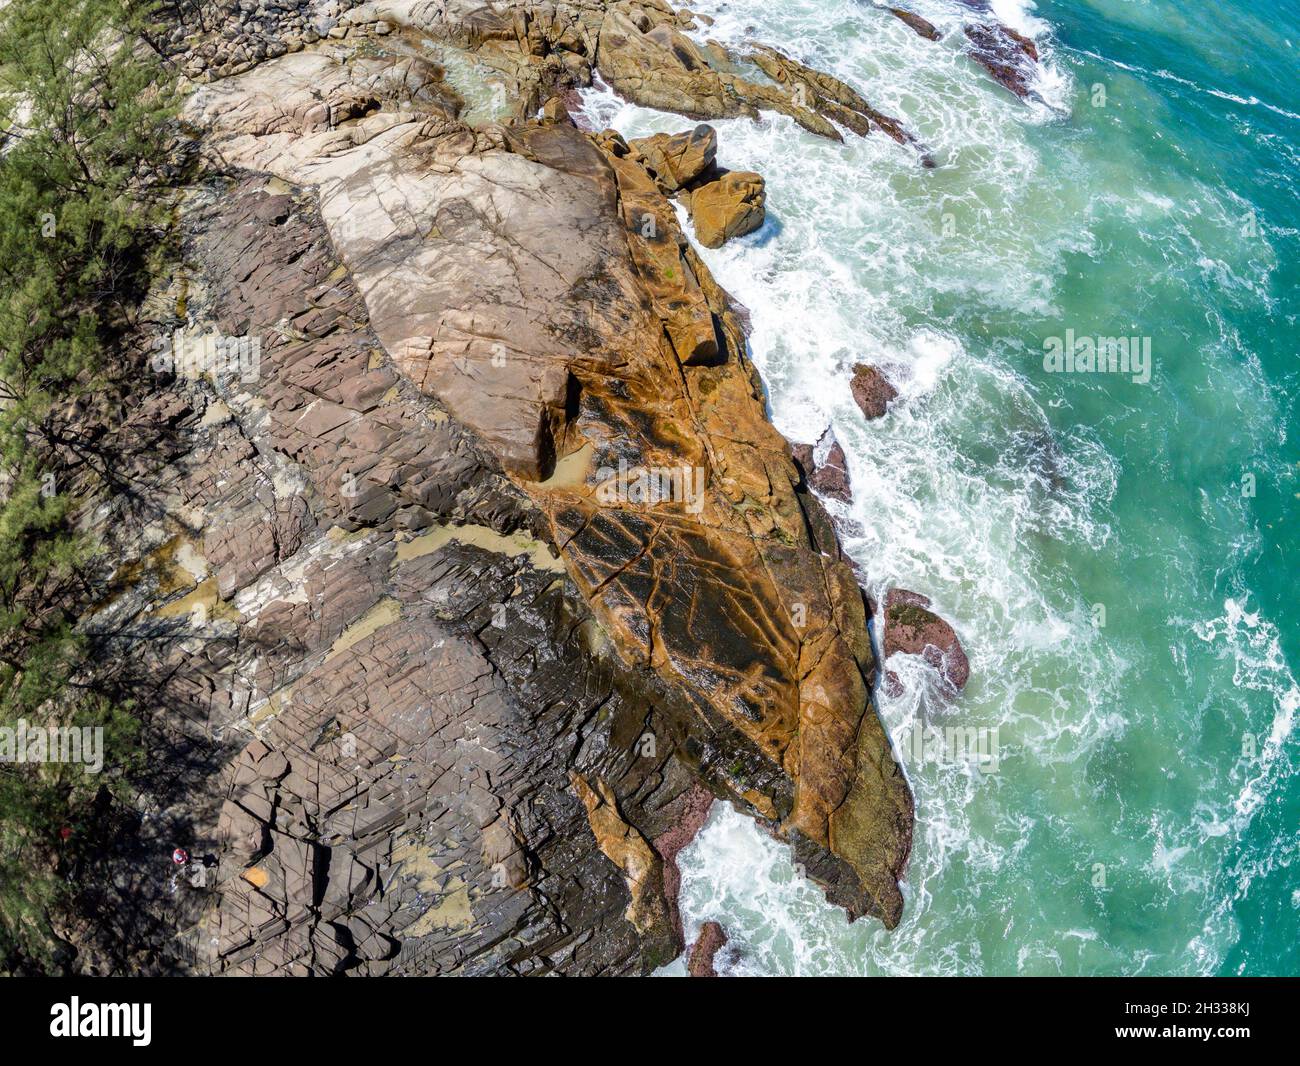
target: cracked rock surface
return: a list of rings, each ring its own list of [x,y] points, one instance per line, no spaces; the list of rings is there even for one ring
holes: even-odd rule
[[[187,748],[187,773],[159,782],[106,866],[120,873],[93,903],[100,912],[122,906],[121,931],[68,930],[86,968],[227,973],[643,973],[683,952],[676,859],[717,799],[734,804],[794,847],[796,860],[848,914],[898,923],[913,803],[869,696],[876,672],[863,596],[826,517],[765,413],[761,384],[745,353],[743,318],[682,234],[663,183],[690,184],[712,166],[707,134],[648,149],[577,129],[563,115],[468,127],[441,67],[379,49],[341,50],[339,34],[197,86],[185,114],[201,131],[205,172],[182,204],[186,330],[258,341],[255,373],[164,375],[150,387],[143,416],[166,424],[169,444],[143,478],[153,515],[143,534],[114,547],[113,594],[86,623],[151,678],[165,743]],[[339,20],[347,38],[398,40],[411,26],[512,74],[531,107],[563,79],[630,68],[648,47],[677,53],[684,16],[650,4],[482,5],[432,0],[355,6]],[[691,115],[747,113],[758,100],[683,49],[661,104]],[[159,884],[153,860],[167,841],[213,861]],[[629,96],[660,92],[622,75]]]

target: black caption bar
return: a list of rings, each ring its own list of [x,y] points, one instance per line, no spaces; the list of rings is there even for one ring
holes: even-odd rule
[[[4,1030],[17,1045],[74,1043],[83,1052],[102,1042],[128,1054],[174,1053],[195,1048],[246,1053],[337,1051],[340,1038],[378,1039],[387,1053],[407,1047],[417,1050],[455,1019],[490,1014],[500,1022],[478,1039],[529,1043],[563,1025],[566,1045],[619,1048],[637,1028],[647,1025],[661,1034],[716,1031],[720,1038],[745,1042],[765,1031],[812,1022],[807,1038],[916,1040],[919,1051],[1059,1048],[1070,1052],[1105,1047],[1165,1045],[1183,1051],[1196,1044],[1229,1055],[1237,1045],[1263,1051],[1294,1036],[1300,978],[1225,979],[902,979],[782,980],[780,990],[744,980],[651,979],[632,984],[603,981],[445,980],[406,978],[329,980],[204,978],[9,979],[0,984]]]

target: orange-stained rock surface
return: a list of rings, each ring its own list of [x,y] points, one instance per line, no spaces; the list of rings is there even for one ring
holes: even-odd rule
[[[726,171],[721,173],[714,179],[696,185],[685,198],[697,238],[704,247],[716,248],[732,238],[749,233],[759,228],[764,223],[766,195],[764,179],[758,173]]]
[[[152,760],[133,802],[111,801],[93,829],[102,876],[61,933],[85,972],[643,974],[683,953],[677,859],[721,799],[791,845],[796,863],[847,914],[899,922],[913,801],[870,699],[875,670],[864,598],[812,486],[848,490],[842,451],[805,476],[767,417],[761,380],[745,354],[745,319],[696,254],[670,197],[689,209],[697,242],[712,245],[762,224],[763,177],[718,168],[716,131],[696,120],[777,112],[830,139],[879,131],[919,149],[901,123],[874,111],[853,88],[757,41],[739,53],[686,35],[696,21],[659,0],[504,4],[464,0],[340,0],[338,12],[310,26],[303,10],[207,0],[208,28],[166,38],[187,78],[183,121],[196,146],[176,208],[180,254],[158,282],[140,326],[241,347],[251,366],[149,369],[131,380],[122,413],[85,407],[130,492],[105,487],[92,512],[105,546],[85,634],[146,723]],[[570,117],[575,92],[600,76],[633,101],[681,113],[680,131],[627,143],[614,131],[579,130]],[[494,101],[452,88],[451,68],[502,91]],[[173,869],[177,846],[196,860]]]
[[[358,60],[346,66],[303,52],[202,89],[189,112],[212,129],[209,149],[225,162],[269,170],[287,181],[316,183],[329,232],[366,301],[371,322],[400,372],[484,440],[549,520],[556,551],[623,657],[659,672],[708,715],[733,725],[768,771],[735,775],[726,785],[743,806],[775,816],[787,837],[827,854],[825,867],[806,864],[850,910],[896,922],[902,906],[896,883],[910,843],[911,799],[868,698],[872,659],[861,592],[800,484],[786,443],[769,423],[735,309],[690,247],[655,179],[617,134],[590,136],[561,121],[473,132],[433,105],[408,110],[383,99],[385,60]],[[381,106],[334,128],[320,131],[298,117],[323,102],[332,108],[369,93]]]
[[[573,787],[586,810],[591,830],[602,853],[623,872],[631,899],[625,917],[644,938],[664,938],[671,943],[674,935],[671,913],[664,893],[664,863],[662,858],[636,828],[627,822],[619,811],[615,795],[607,783],[598,778],[593,786],[577,771],[570,774]]]

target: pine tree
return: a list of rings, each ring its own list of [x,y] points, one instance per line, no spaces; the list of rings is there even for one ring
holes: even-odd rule
[[[59,488],[64,481],[85,486],[86,477],[70,477],[68,456],[78,453],[58,412],[103,388],[115,369],[108,358],[159,262],[166,220],[165,185],[158,176],[175,135],[174,104],[167,67],[145,40],[156,39],[154,5],[130,0],[13,0],[0,11],[0,727],[13,727],[20,718],[32,725],[104,726],[119,738],[131,732],[130,715],[86,684],[85,643],[76,626],[87,605],[84,571],[96,547],[75,523],[85,501]],[[0,763],[0,970],[39,965],[47,953],[48,915],[67,888],[56,872],[61,827],[72,826],[98,783],[78,767]]]

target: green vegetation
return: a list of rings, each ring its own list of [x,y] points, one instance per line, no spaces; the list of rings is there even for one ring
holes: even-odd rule
[[[888,608],[888,619],[891,624],[916,629],[924,628],[935,621],[935,616],[930,612],[918,606],[911,604],[894,604]]]
[[[87,601],[85,570],[95,546],[76,526],[80,500],[100,485],[107,468],[78,430],[113,383],[115,341],[123,336],[163,252],[167,215],[159,173],[174,133],[174,107],[165,65],[146,42],[154,5],[130,0],[13,0],[0,11],[0,356],[0,727],[66,725],[104,726],[106,765],[121,764],[122,741],[133,729],[126,711],[93,689],[76,620]],[[68,887],[60,872],[60,848],[75,847],[77,820],[103,781],[77,765],[0,763],[0,971],[11,971],[23,960],[48,958],[48,913]]]

